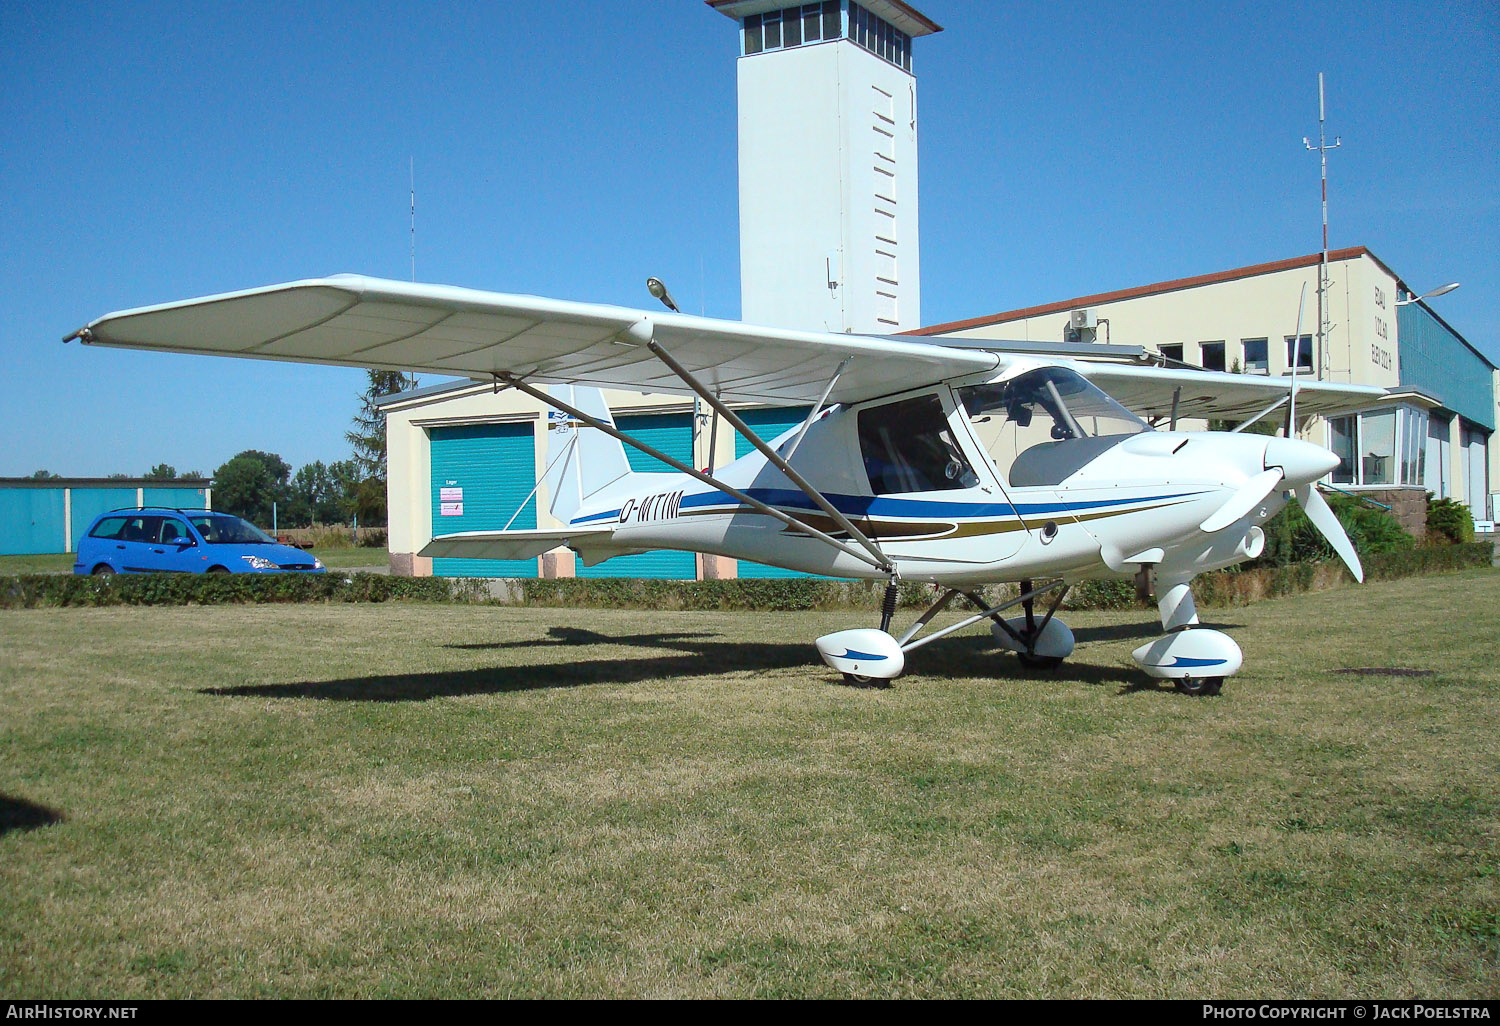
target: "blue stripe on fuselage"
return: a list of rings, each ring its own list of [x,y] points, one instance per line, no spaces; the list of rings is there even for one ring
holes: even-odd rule
[[[1195,492],[1118,499],[1041,503],[992,503],[958,502],[831,494],[825,496],[842,514],[855,516],[881,516],[937,519],[970,518],[1067,513],[1138,503],[1155,502],[1200,494]],[[818,512],[822,511],[804,494],[796,489],[745,489],[746,494],[769,505]],[[715,490],[683,496],[679,506],[682,510],[732,504],[738,509],[738,501],[723,491]],[[580,524],[618,518],[617,509],[576,519],[571,523]]]

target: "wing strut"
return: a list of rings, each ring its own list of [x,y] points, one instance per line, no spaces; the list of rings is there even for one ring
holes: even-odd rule
[[[514,375],[501,373],[494,376],[497,384],[502,381],[549,406],[558,409],[599,430],[671,466],[678,471],[725,493],[758,511],[774,518],[886,573],[894,573],[894,567],[886,561],[877,561],[859,550],[821,531],[662,452],[628,435],[617,428],[589,415],[554,396],[533,387]]]
[[[837,368],[822,392],[818,401],[810,410],[798,433],[787,450],[784,458],[789,461],[801,444],[811,426],[822,412],[828,396],[844,371],[852,361],[852,357],[846,357]]]
[[[1252,417],[1231,429],[1230,433],[1240,433],[1246,428],[1288,403],[1290,396],[1286,396],[1279,399]]]
[[[665,350],[652,336],[645,344],[649,350],[728,421],[734,428],[816,504],[837,523],[839,527],[864,548],[875,560],[871,563],[886,573],[895,574],[895,566],[875,542],[862,532],[779,454],[762,440],[728,407]]]

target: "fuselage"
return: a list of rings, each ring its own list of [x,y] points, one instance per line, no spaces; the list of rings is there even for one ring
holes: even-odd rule
[[[808,428],[787,461],[893,561],[901,578],[955,585],[1045,577],[1079,578],[1131,573],[1147,564],[1189,576],[1253,556],[1260,550],[1257,526],[1285,505],[1286,493],[1274,491],[1230,527],[1207,534],[1199,526],[1266,465],[1267,437],[1247,433],[1153,431],[1072,372],[1052,366],[1020,366],[991,379],[939,385],[824,411]],[[634,474],[588,499],[571,523],[614,526],[612,544],[634,549],[678,548],[745,559],[828,576],[884,579],[878,568],[683,474]],[[831,535],[846,539],[837,524],[758,450],[717,471],[718,480]],[[785,458],[801,428],[770,441]]]

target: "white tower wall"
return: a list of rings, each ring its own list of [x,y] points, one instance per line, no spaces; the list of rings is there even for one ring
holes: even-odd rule
[[[742,319],[751,323],[807,329],[887,334],[920,326],[918,183],[915,76],[845,39],[742,56],[738,61],[740,236]]]

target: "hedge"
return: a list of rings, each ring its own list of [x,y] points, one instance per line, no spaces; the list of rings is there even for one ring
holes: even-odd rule
[[[443,602],[475,598],[488,593],[479,582],[357,573],[353,574],[204,575],[160,574],[85,576],[55,574],[0,577],[0,608],[22,608],[72,606],[227,604],[327,602],[380,602],[396,598]]]
[[[488,580],[333,573],[310,575],[189,575],[157,574],[95,577],[55,574],[0,577],[0,608],[80,606],[416,601],[443,602],[493,601],[531,606],[740,611],[787,611],[879,608],[884,588],[880,582],[804,578],[685,581],[620,578],[558,578],[509,581],[499,597]],[[1255,569],[1232,569],[1204,574],[1194,581],[1195,599],[1203,606],[1235,605],[1272,597],[1341,586],[1351,580],[1338,562],[1319,562]],[[1495,550],[1489,542],[1427,547],[1365,557],[1366,580],[1383,580],[1491,565]],[[1130,580],[1082,581],[1071,590],[1065,606],[1072,609],[1144,609]],[[898,603],[907,609],[927,606],[938,592],[930,585],[902,581]],[[1011,585],[988,591],[991,597],[1017,593]]]

